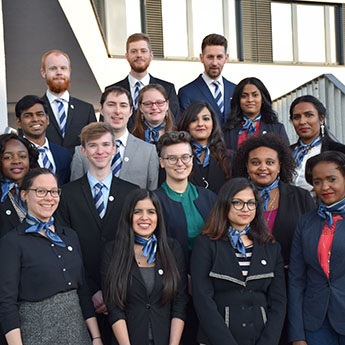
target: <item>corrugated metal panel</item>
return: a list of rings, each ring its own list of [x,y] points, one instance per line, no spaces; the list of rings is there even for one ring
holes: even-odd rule
[[[300,96],[309,94],[314,96],[320,100],[325,106],[328,112],[326,119],[326,124],[332,133],[337,137],[340,142],[345,143],[345,119],[342,117],[345,116],[345,85],[341,83],[338,79],[331,74],[324,74],[302,85],[289,93],[278,98],[273,101],[273,107],[275,111],[277,111],[279,119],[284,123],[291,143],[295,142],[297,138],[295,131],[289,118],[289,109],[293,100]]]
[[[150,37],[152,47],[155,57],[164,57],[163,31],[162,16],[162,9],[161,0],[146,0],[146,17],[147,33]]]

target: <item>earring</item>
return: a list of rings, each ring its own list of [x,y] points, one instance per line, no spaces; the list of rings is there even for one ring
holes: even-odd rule
[[[144,123],[144,116],[145,115],[141,114],[141,119]]]
[[[166,111],[165,116],[165,120],[168,120],[168,111]]]
[[[321,131],[321,136],[324,137],[325,133],[325,128],[324,123],[321,123],[320,127]]]

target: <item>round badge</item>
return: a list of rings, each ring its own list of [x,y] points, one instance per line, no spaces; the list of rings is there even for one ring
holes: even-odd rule
[[[124,161],[127,162],[129,161],[129,158],[128,157],[124,157]]]
[[[264,265],[268,264],[267,263],[267,261],[263,259],[262,261],[261,259],[261,264]]]
[[[112,201],[110,202],[114,201],[114,197],[113,196],[109,196],[109,201]]]
[[[67,247],[68,251],[72,251],[73,250],[72,246],[69,246]]]
[[[266,132],[268,131],[263,131],[262,133],[263,135],[268,133]]]
[[[163,269],[159,269],[158,272],[159,275],[163,275],[164,272]]]
[[[5,214],[6,212],[6,215],[10,216],[8,215],[11,215],[12,212],[10,211],[12,210],[6,210]]]

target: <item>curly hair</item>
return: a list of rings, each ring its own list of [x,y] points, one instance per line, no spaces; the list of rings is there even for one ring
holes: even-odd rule
[[[38,167],[38,165],[37,161],[39,156],[39,152],[38,151],[30,141],[15,134],[11,133],[12,134],[4,134],[0,135],[0,180],[4,179],[3,178],[1,159],[5,149],[7,142],[11,140],[16,140],[22,143],[26,148],[28,152],[29,158],[29,164],[30,170]]]
[[[253,136],[249,138],[244,142],[243,142],[238,150],[234,159],[234,175],[237,176],[247,177],[248,175],[247,168],[246,168],[248,161],[249,153],[254,150],[261,147],[266,147],[271,149],[277,152],[279,160],[281,165],[280,172],[280,180],[286,183],[290,183],[292,180],[296,166],[296,163],[292,155],[292,151],[282,137],[274,133],[268,133],[266,134],[262,134],[257,137]]]
[[[208,139],[208,142],[210,151],[210,155],[215,158],[218,162],[227,180],[231,178],[231,164],[230,160],[231,152],[226,146],[219,122],[218,117],[211,105],[207,102],[202,100],[198,100],[191,103],[186,109],[182,115],[177,127],[178,131],[184,131],[189,132],[189,127],[190,123],[196,120],[199,113],[205,108],[209,109],[213,123],[212,131]]]
[[[243,121],[242,116],[243,116],[243,112],[240,105],[241,96],[242,96],[243,89],[246,85],[251,84],[257,87],[260,92],[262,99],[261,114],[261,118],[263,122],[268,123],[278,123],[278,118],[276,113],[272,108],[272,102],[270,94],[265,86],[262,81],[257,78],[253,77],[249,77],[240,81],[236,86],[233,93],[231,101],[231,110],[226,122],[224,126],[225,129],[232,129],[234,128]]]

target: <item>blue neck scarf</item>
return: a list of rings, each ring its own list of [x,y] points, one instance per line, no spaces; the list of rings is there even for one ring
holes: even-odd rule
[[[5,178],[2,182],[1,185],[1,191],[2,193],[1,198],[1,202],[4,202],[10,191],[14,188],[15,188],[15,193],[14,195],[17,202],[18,202],[19,192],[19,190],[17,184]]]
[[[257,190],[261,191],[260,192],[258,196],[263,197],[264,202],[263,209],[265,211],[267,211],[267,206],[270,199],[270,191],[278,187],[279,185],[279,177],[277,177],[275,181],[271,184],[268,186],[262,187],[256,186]]]
[[[45,229],[45,233],[50,240],[55,244],[61,247],[66,247],[66,245],[60,237],[53,231],[49,229],[50,226],[54,224],[54,218],[51,216],[48,222],[43,222],[28,213],[27,213],[26,217],[26,221],[30,226],[24,231],[27,233],[35,233]]]
[[[332,213],[338,214],[345,215],[345,199],[343,199],[333,204],[328,206],[321,201],[318,210],[318,215],[322,218],[327,220],[328,227],[331,228],[331,227],[333,223],[333,218]]]
[[[304,144],[303,140],[301,139],[299,139],[299,143],[300,145],[295,148],[293,153],[293,157],[295,158],[297,166],[299,166],[303,160],[304,157],[310,148],[317,146],[321,144],[321,140],[320,136],[318,136],[309,144]]]
[[[252,136],[255,133],[256,129],[254,122],[257,122],[261,120],[261,114],[258,114],[253,120],[244,115],[243,116],[244,123],[241,130],[239,131],[239,135],[245,133],[248,129],[248,136]]]
[[[241,231],[236,229],[230,225],[228,229],[229,236],[230,242],[233,248],[236,249],[242,254],[246,257],[246,252],[245,247],[241,238],[241,235],[247,234],[250,228],[250,224],[248,224],[245,229]]]
[[[192,146],[193,146],[196,159],[198,165],[203,165],[201,166],[205,167],[209,164],[210,158],[210,154],[209,145],[202,145],[195,141],[192,141]],[[200,159],[200,158],[202,154],[203,151],[205,151],[205,154],[203,164]]]
[[[157,126],[153,127],[145,120],[144,123],[149,128],[145,130],[145,141],[149,143],[155,144],[158,142],[159,136],[159,131],[164,129],[165,125],[165,122],[163,122]]]
[[[148,257],[147,261],[148,265],[156,261],[155,255],[157,250],[157,239],[155,235],[153,233],[149,238],[145,238],[135,234],[135,243],[142,245],[144,245],[143,249],[142,249],[144,257]]]

